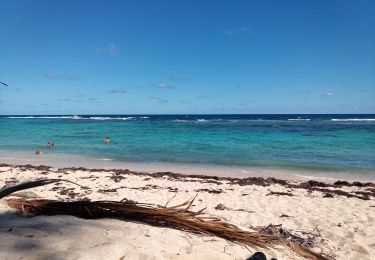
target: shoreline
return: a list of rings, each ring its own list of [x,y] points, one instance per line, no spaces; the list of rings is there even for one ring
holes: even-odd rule
[[[166,172],[168,171],[188,175],[202,175],[226,177],[240,178],[255,177],[261,177],[265,178],[269,177],[283,179],[301,181],[314,180],[332,183],[338,180],[368,182],[375,182],[375,170],[367,169],[341,169],[337,170],[325,169],[313,169],[276,166],[249,166],[227,165],[200,164],[184,163],[160,162],[131,162],[121,161],[110,158],[102,158],[90,157],[72,154],[54,153],[47,151],[39,156],[31,155],[25,152],[10,152],[0,151],[0,163],[19,165],[31,164],[35,166],[42,165],[46,165],[59,168],[76,167],[83,167],[89,169],[127,169],[139,172]]]

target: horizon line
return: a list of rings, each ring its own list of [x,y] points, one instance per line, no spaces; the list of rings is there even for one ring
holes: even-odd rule
[[[140,113],[108,114],[110,113],[102,114],[82,114],[77,113],[73,114],[0,114],[0,117],[9,116],[90,116],[94,115],[111,116],[129,116],[133,115],[137,116],[150,115],[150,116],[155,115],[159,115],[163,116],[164,115],[168,116],[179,115],[375,115],[375,113],[173,113],[169,114],[161,113],[160,114],[156,113]]]

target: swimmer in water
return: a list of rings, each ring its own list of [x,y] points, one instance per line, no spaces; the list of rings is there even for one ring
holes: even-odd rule
[[[48,141],[47,145],[47,149],[48,148],[50,149],[54,147],[54,143],[50,141]]]
[[[105,144],[109,144],[111,141],[109,137],[104,138],[104,141],[103,141]]]

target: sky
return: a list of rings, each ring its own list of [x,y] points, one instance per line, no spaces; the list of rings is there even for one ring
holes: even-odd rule
[[[0,84],[0,114],[147,114],[290,113],[375,113],[375,1],[316,0],[252,1],[227,0],[171,1],[154,0],[92,1],[71,0],[41,1],[0,0],[0,80],[9,86]]]

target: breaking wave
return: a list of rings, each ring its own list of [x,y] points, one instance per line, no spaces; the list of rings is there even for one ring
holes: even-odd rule
[[[351,118],[349,119],[331,119],[331,121],[344,122],[361,122],[366,121],[370,122],[375,121],[375,119],[370,119],[372,118],[368,119],[356,118]]]

